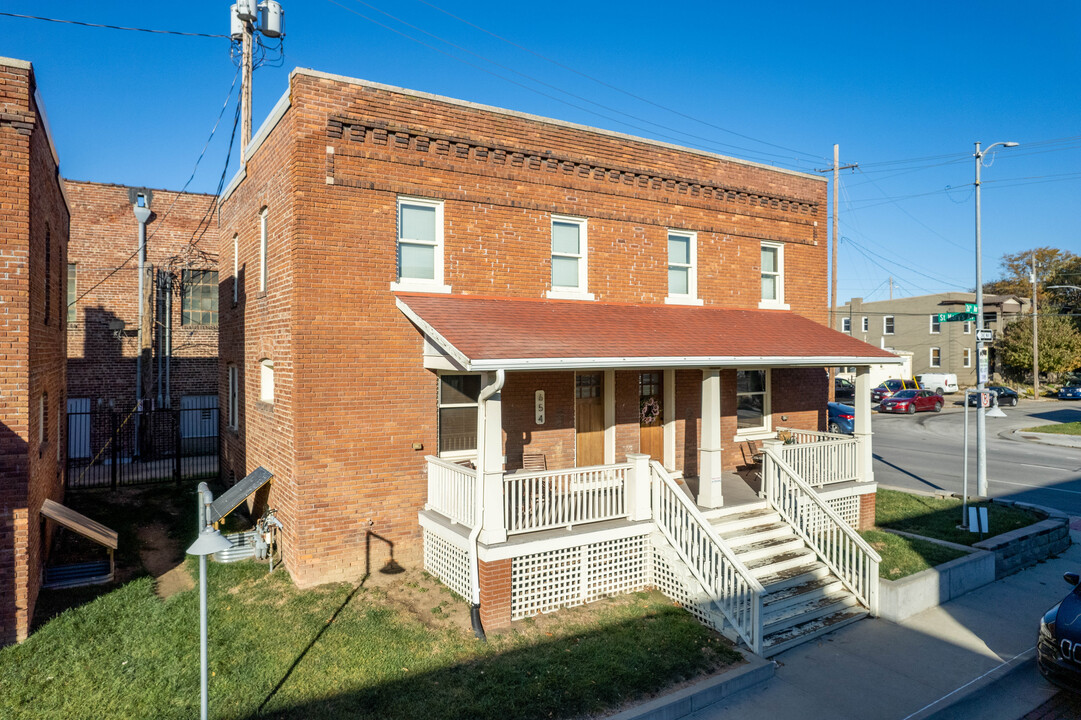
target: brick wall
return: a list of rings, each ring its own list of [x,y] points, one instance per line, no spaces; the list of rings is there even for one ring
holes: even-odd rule
[[[588,218],[589,291],[605,302],[661,303],[667,294],[667,229],[696,231],[699,293],[706,304],[757,309],[760,296],[760,245],[763,240],[785,243],[785,298],[795,313],[826,322],[825,183],[820,180],[582,128],[298,72],[291,77],[290,107],[251,158],[244,179],[221,203],[222,374],[229,362],[242,369],[241,428],[225,432],[224,461],[239,476],[260,463],[276,473],[270,501],[282,511],[287,564],[299,585],[357,576],[363,570],[364,536],[353,530],[359,521],[374,520],[373,532],[401,546],[420,539],[416,516],[426,497],[424,454],[437,447],[436,375],[422,367],[422,337],[395,307],[397,196],[406,195],[444,200],[444,278],[454,293],[542,298],[550,287],[551,215],[564,214]],[[573,373],[508,374],[504,403],[508,469],[519,463],[527,435],[555,467],[573,464]],[[677,460],[688,472],[696,468],[700,371],[677,373]],[[638,450],[638,370],[616,372],[616,461]],[[258,212],[266,206],[270,220],[270,284],[265,296],[256,294],[259,266]],[[275,360],[274,406],[257,402],[260,359]],[[549,417],[543,429],[532,424],[532,391],[544,387]],[[727,437],[734,435],[734,372],[725,372],[725,380]],[[234,233],[238,236],[241,301],[231,308]],[[792,411],[818,428],[801,405]]]
[[[111,402],[127,411],[134,405],[138,346],[138,266],[139,224],[133,212],[136,194],[143,194],[152,212],[146,226],[148,271],[143,281],[148,293],[144,306],[151,335],[144,358],[144,396],[159,402],[158,406],[178,407],[182,395],[217,395],[218,371],[218,324],[193,324],[182,321],[184,270],[217,270],[218,247],[216,197],[98,183],[68,181],[67,188],[71,206],[71,241],[68,262],[76,265],[74,321],[68,324],[68,396],[90,399],[92,407],[107,407]],[[108,323],[119,320],[125,325],[118,338]],[[159,373],[158,356],[171,358]],[[171,349],[164,331],[167,326],[171,335]],[[167,279],[170,285],[158,286],[158,279]],[[61,278],[66,290],[67,268]],[[171,313],[167,313],[167,300],[171,300]]]
[[[39,515],[44,498],[62,500],[64,427],[61,421],[65,404],[65,319],[63,311],[63,270],[66,266],[69,217],[54,152],[35,96],[36,84],[30,63],[0,60],[0,198],[0,302],[0,426],[0,644],[24,639],[29,631],[51,532]]]

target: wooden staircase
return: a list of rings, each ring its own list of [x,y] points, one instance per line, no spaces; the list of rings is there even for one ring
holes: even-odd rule
[[[770,505],[763,501],[730,509],[721,509],[705,513],[712,527],[765,589],[762,612],[763,632],[762,655],[769,657],[865,617],[868,611],[831,571],[817,559],[816,555]]]

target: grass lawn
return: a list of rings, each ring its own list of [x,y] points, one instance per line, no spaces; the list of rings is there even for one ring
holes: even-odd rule
[[[882,560],[879,566],[879,578],[896,580],[963,556],[965,552],[925,540],[909,538],[880,530],[866,530],[859,533],[880,555]]]
[[[1077,435],[1081,435],[1081,422],[1072,422],[1068,423],[1053,424],[1034,427],[1025,429],[1024,432],[1052,433],[1056,434]]]
[[[334,584],[299,591],[283,570],[268,574],[265,563],[209,564],[210,710],[214,718],[447,718],[509,720],[520,718],[574,717],[607,712],[741,660],[730,644],[659,593],[634,593],[521,622],[481,643],[472,636],[466,603],[416,568],[392,577],[376,574],[358,585]],[[25,644],[0,649],[0,715],[4,718],[190,718],[199,714],[198,591],[188,589],[161,600],[149,575],[137,571],[124,584],[74,596],[82,604],[41,622]],[[119,529],[122,544],[134,542],[136,518],[152,518],[181,535],[180,548],[193,538],[190,503],[181,503],[172,519],[148,509],[141,496],[142,513],[99,506],[96,518]],[[197,563],[189,558],[186,569],[197,577]],[[109,495],[90,499],[108,505]],[[53,607],[63,604],[54,591]],[[132,559],[131,546],[120,557]]]
[[[898,530],[964,545],[971,545],[980,540],[980,534],[957,528],[961,520],[962,500],[954,498],[937,498],[878,488],[876,503],[876,527]],[[985,538],[1025,527],[1039,521],[1042,517],[1031,511],[993,502],[969,503],[973,506],[988,508],[989,533]]]

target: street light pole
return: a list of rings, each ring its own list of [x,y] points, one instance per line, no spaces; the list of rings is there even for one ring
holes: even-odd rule
[[[985,385],[988,379],[988,363],[985,346],[979,331],[983,329],[983,298],[981,256],[981,219],[980,172],[985,154],[996,146],[1014,147],[1019,144],[1015,142],[997,142],[990,145],[982,152],[980,142],[975,142],[975,259],[977,322],[977,390],[980,394],[981,400],[977,413],[977,496],[987,497],[986,456],[986,419],[983,401]]]

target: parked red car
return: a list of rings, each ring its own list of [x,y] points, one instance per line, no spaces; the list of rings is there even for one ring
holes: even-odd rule
[[[879,412],[907,413],[911,414],[920,411],[930,411],[939,412],[943,406],[944,402],[943,397],[930,390],[907,389],[898,391],[891,396],[882,400],[878,408]]]

